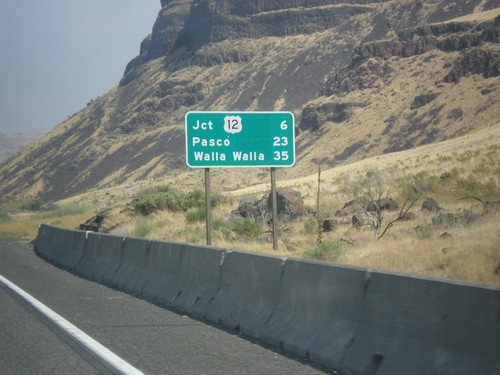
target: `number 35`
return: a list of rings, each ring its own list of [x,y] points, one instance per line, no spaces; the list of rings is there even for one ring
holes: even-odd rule
[[[281,160],[285,161],[289,159],[288,151],[275,151],[274,154],[274,160]]]

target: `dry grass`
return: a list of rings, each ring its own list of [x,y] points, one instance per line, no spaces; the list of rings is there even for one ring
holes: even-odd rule
[[[419,208],[415,210],[415,218],[411,221],[397,224],[382,240],[376,240],[373,231],[368,228],[353,230],[345,222],[336,231],[322,234],[324,241],[342,239],[349,242],[344,244],[344,253],[336,259],[336,263],[427,276],[468,281],[478,283],[500,285],[500,268],[499,234],[500,212],[490,215],[481,216],[482,208],[476,201],[468,206],[475,214],[475,219],[471,224],[465,225],[438,226],[431,223],[435,214],[426,213]],[[214,220],[219,220],[219,227],[213,230],[213,245],[220,248],[232,249],[290,257],[302,257],[305,251],[316,246],[317,234],[305,228],[310,218],[304,218],[285,223],[280,223],[279,251],[272,250],[272,239],[270,234],[266,233],[256,239],[245,239],[227,236],[231,231],[231,221],[227,219],[229,211],[235,208],[235,202],[218,207],[213,213]],[[139,217],[120,228],[120,235],[143,236],[154,239],[162,239],[199,244],[205,244],[205,222],[187,224],[183,213],[172,213],[164,211],[145,217]],[[458,210],[458,203],[453,210]]]
[[[421,238],[410,228],[399,228],[384,239],[380,241],[373,240],[373,235],[368,230],[361,233],[356,233],[354,245],[347,247],[345,252],[337,261],[342,264],[361,266],[373,269],[379,269],[440,278],[454,279],[487,284],[500,285],[500,253],[499,249],[500,239],[499,224],[500,212],[491,217],[483,218],[468,226],[460,226],[449,228],[429,228],[428,237]]]
[[[465,137],[393,154],[384,155],[322,172],[320,210],[333,216],[348,201],[363,193],[364,186],[357,186],[368,171],[376,171],[385,177],[387,190],[393,198],[401,202],[405,197],[405,184],[414,183],[423,185],[427,189],[412,211],[415,216],[413,220],[397,223],[382,240],[376,240],[373,231],[369,228],[351,230],[350,217],[341,220],[338,230],[323,235],[324,240],[346,240],[343,254],[336,259],[338,263],[419,275],[461,280],[478,283],[500,285],[500,212],[484,215],[482,205],[474,199],[458,200],[468,194],[487,200],[500,200],[500,151],[499,142],[500,126],[497,125]],[[256,239],[238,238],[231,234],[230,212],[236,208],[241,197],[261,197],[269,191],[269,182],[223,194],[228,201],[213,210],[214,221],[218,221],[218,226],[213,233],[213,245],[217,247],[272,254],[288,257],[302,257],[304,252],[316,246],[317,235],[311,228],[311,216],[290,222],[280,223],[279,250],[273,251],[271,234],[266,233]],[[142,231],[148,238],[163,239],[201,244],[205,243],[205,222],[187,223],[183,213],[158,212],[147,218],[140,217],[135,220],[121,218],[129,223],[121,227],[122,234],[137,235]],[[443,213],[459,214],[467,210],[475,218],[468,224],[456,224],[448,226],[433,225],[432,220],[439,213],[428,213],[421,210],[422,201],[429,196],[437,200],[444,209]],[[317,174],[291,180],[280,180],[278,185],[291,187],[301,192],[308,207],[316,208]],[[211,178],[217,190],[217,182],[229,178],[224,171]],[[440,173],[452,171],[454,176],[449,180],[439,179]],[[397,213],[386,213],[385,223]],[[271,230],[265,226],[264,231]]]
[[[497,17],[500,13],[500,9],[498,8],[496,9],[491,9],[491,10],[474,13],[448,21],[447,21],[443,23],[458,22],[465,22],[484,21]]]
[[[500,218],[498,213],[481,216],[483,208],[475,199],[458,200],[464,196],[473,195],[486,200],[500,200],[500,123],[462,137],[397,153],[383,155],[322,171],[320,210],[333,216],[348,201],[363,193],[363,186],[360,182],[369,171],[375,171],[385,177],[387,190],[399,203],[404,197],[404,185],[410,182],[425,185],[427,189],[412,211],[416,215],[413,220],[396,224],[385,237],[377,241],[372,230],[365,228],[361,230],[350,230],[350,217],[345,218],[336,231],[322,235],[325,240],[347,240],[353,244],[344,244],[344,253],[335,260],[340,263],[407,273],[499,285],[500,243]],[[316,246],[317,235],[311,228],[311,217],[280,224],[279,251],[272,250],[272,238],[268,231],[256,239],[238,238],[233,232],[230,212],[237,208],[239,200],[244,197],[261,197],[269,191],[270,184],[267,170],[214,169],[212,173],[212,192],[225,196],[226,202],[213,209],[214,222],[213,245],[217,247],[273,254],[286,257],[302,257],[304,252]],[[184,212],[158,212],[147,217],[132,215],[121,209],[143,190],[151,186],[150,180],[94,192],[59,202],[61,206],[83,201],[91,202],[99,209],[116,206],[107,226],[113,227],[112,234],[205,244],[205,222],[187,223]],[[449,213],[458,213],[469,210],[476,215],[472,224],[447,227],[432,226],[432,218],[437,215],[423,212],[420,208],[422,201],[428,196],[433,197]],[[315,169],[309,169],[310,176],[287,180],[285,170],[278,170],[278,186],[288,186],[300,191],[307,207],[316,208],[317,174]],[[185,191],[200,188],[203,183],[203,170],[190,170],[171,179],[159,180],[157,184],[169,185]],[[33,237],[40,221],[20,217],[17,223],[0,223],[0,232],[4,234],[21,233]],[[73,218],[55,218],[51,221],[55,224],[74,228],[83,220],[82,216]],[[236,180],[245,188],[224,192],[227,184]],[[252,186],[249,172],[259,174],[263,183]],[[444,172],[450,172],[453,176],[449,181],[438,178]],[[446,231],[450,236],[440,237]],[[391,212],[385,220],[396,214]],[[264,233],[271,228],[263,227]]]
[[[0,237],[8,237],[34,239],[37,235],[40,224],[47,223],[58,226],[70,228],[78,228],[79,224],[86,220],[90,216],[93,214],[94,210],[87,210],[80,213],[63,215],[51,214],[42,215],[38,212],[28,212],[21,214],[14,214],[11,220],[0,222]]]
[[[391,24],[406,21],[400,18],[415,17],[409,12],[400,12],[401,6],[394,1],[369,4],[378,11],[352,16],[352,31],[344,25],[310,35],[295,35],[284,38],[272,37],[249,39],[232,39],[202,47],[208,53],[234,52],[243,54],[251,50],[253,56],[245,62],[223,64],[207,67],[189,66],[164,69],[169,64],[176,64],[182,60],[183,50],[168,58],[156,59],[147,63],[140,78],[123,87],[117,87],[95,100],[80,112],[71,117],[37,143],[39,147],[45,143],[44,157],[34,164],[24,162],[36,149],[35,145],[23,152],[4,169],[13,176],[4,185],[15,187],[12,199],[26,195],[30,197],[51,189],[50,168],[54,160],[68,160],[87,161],[70,185],[109,190],[118,200],[127,192],[131,196],[145,184],[158,183],[171,184],[183,189],[202,184],[202,174],[179,168],[178,136],[186,106],[167,113],[158,112],[159,119],[156,127],[139,129],[132,134],[123,135],[113,127],[131,120],[141,106],[156,98],[153,92],[161,81],[203,83],[203,93],[208,99],[198,107],[213,110],[227,110],[235,107],[242,95],[262,96],[273,83],[273,79],[292,77],[289,67],[304,62],[305,66],[320,60],[335,61],[337,54],[344,49],[349,50],[360,43],[368,30],[372,28],[373,14],[386,11]],[[330,166],[337,166],[384,153],[391,143],[406,139],[405,128],[414,125],[429,127],[424,131],[411,133],[413,145],[447,139],[488,127],[498,121],[500,114],[499,97],[500,77],[486,77],[474,74],[464,77],[456,84],[442,83],[443,77],[460,57],[460,53],[450,53],[434,50],[424,54],[407,58],[393,57],[386,60],[374,59],[375,63],[385,65],[392,72],[382,76],[372,87],[351,91],[344,96],[318,97],[305,106],[357,103],[361,105],[349,109],[349,118],[341,123],[326,122],[319,130],[320,135],[307,131],[298,135],[298,144],[302,147],[296,167],[280,172],[280,180],[300,179],[310,174],[314,167],[313,158],[329,158]],[[222,191],[231,191],[262,183],[261,172],[232,170],[217,172],[220,177],[217,183]],[[133,147],[149,139],[162,141],[162,151],[132,171],[122,167],[123,154],[118,151],[123,147],[130,147],[130,159],[141,156],[144,150]],[[260,103],[261,109],[278,109],[295,111],[298,122],[303,107],[293,108],[293,96],[301,93],[288,91],[284,87],[272,96],[268,91],[269,103]],[[80,151],[76,133],[65,141],[62,147],[52,147],[48,141],[63,135],[68,130],[78,128],[87,131],[90,144]],[[499,13],[498,9],[480,12],[484,7],[484,2],[475,8],[473,14],[453,22],[493,19]],[[430,93],[439,94],[437,98],[425,106],[412,110],[411,106],[415,96]],[[350,146],[364,141],[364,147],[341,160],[334,159]],[[439,9],[441,2],[424,2],[421,11],[430,14]],[[97,167],[109,162],[108,170],[95,174]],[[175,156],[175,163],[163,151],[170,149]],[[389,120],[395,118],[394,127],[388,130]],[[93,192],[87,196],[92,200],[101,192]],[[436,133],[437,139],[427,140],[427,135]],[[12,172],[16,165],[26,165],[21,170]],[[97,117],[101,126],[93,125],[92,120]],[[459,112],[462,116],[456,119],[453,114]],[[101,176],[99,182],[90,176]],[[484,48],[498,48],[493,44]],[[340,67],[332,66],[332,73]],[[323,84],[318,81],[318,90]]]
[[[333,214],[347,202],[363,192],[362,179],[371,170],[385,176],[388,190],[397,201],[404,198],[404,180],[426,185],[427,190],[415,207],[413,220],[396,224],[385,237],[377,241],[369,228],[351,230],[348,216],[335,232],[323,234],[324,241],[345,239],[344,252],[336,259],[337,263],[399,272],[487,284],[500,285],[500,212],[482,216],[483,208],[475,199],[457,200],[465,195],[473,195],[486,200],[500,200],[500,123],[463,137],[402,152],[378,156],[328,170],[322,170],[320,212]],[[280,224],[279,251],[272,250],[272,238],[268,232],[255,239],[239,238],[233,232],[230,212],[237,208],[239,199],[246,196],[260,197],[267,193],[270,187],[268,171],[259,169],[252,172],[260,174],[263,183],[224,193],[228,180],[238,180],[241,186],[250,186],[252,181],[245,174],[249,170],[219,169],[212,172],[212,191],[227,198],[224,203],[213,209],[214,222],[213,245],[217,247],[272,254],[285,257],[302,257],[304,252],[316,246],[317,235],[311,228],[311,216]],[[91,202],[98,209],[115,207],[107,226],[115,228],[110,232],[119,235],[205,244],[205,222],[187,223],[184,213],[163,211],[145,217],[128,213],[123,207],[143,190],[151,186],[150,180],[90,193],[58,202],[61,207],[84,201]],[[40,218],[38,213],[25,213],[12,220],[0,223],[0,235],[34,237],[39,224],[47,221],[56,225],[73,228],[90,216],[94,209],[74,215],[61,215],[57,213]],[[420,209],[421,201],[431,195],[449,213],[459,213],[469,209],[476,219],[467,225],[434,226],[431,219],[438,214],[425,213]],[[283,170],[278,170],[278,185],[291,187],[301,192],[307,206],[316,208],[317,174],[313,168],[308,176],[287,180]],[[156,184],[168,184],[184,191],[202,187],[203,171],[191,170],[172,179],[160,180]],[[452,172],[453,177],[447,181],[439,178],[442,172]],[[271,228],[263,227],[265,232]]]

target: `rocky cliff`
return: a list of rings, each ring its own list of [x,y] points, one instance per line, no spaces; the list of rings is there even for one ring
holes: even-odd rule
[[[119,85],[91,102],[37,143],[3,166],[0,172],[0,194],[5,202],[30,199],[54,200],[86,191],[142,181],[189,181],[178,176],[192,175],[184,166],[184,113],[189,110],[290,110],[296,113],[298,129],[297,143],[298,161],[296,167],[281,172],[283,176],[298,176],[311,170],[312,163],[321,162],[331,167],[368,156],[404,149],[457,136],[491,125],[499,119],[499,6],[494,0],[465,0],[461,2],[405,0],[162,0],[158,17],[149,36],[141,43],[139,55],[130,62]],[[263,171],[248,170],[237,178],[228,178],[223,189],[259,182]]]
[[[437,50],[448,53],[457,52],[462,52],[460,58],[454,61],[452,68],[443,79],[446,82],[458,82],[459,78],[471,74],[482,74],[485,78],[496,77],[500,74],[500,50],[487,48],[491,45],[498,45],[500,38],[500,15],[494,19],[477,24],[473,22],[450,22],[445,24],[433,25],[400,31],[396,37],[386,40],[364,43],[354,49],[354,56],[350,64],[329,77],[323,91],[324,95],[344,95],[353,90],[366,88],[389,72],[386,64],[378,65],[374,61],[384,61],[392,57],[407,58],[421,55]]]

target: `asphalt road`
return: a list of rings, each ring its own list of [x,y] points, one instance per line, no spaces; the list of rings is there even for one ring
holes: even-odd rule
[[[313,368],[308,364],[248,341],[236,335],[159,307],[145,301],[80,278],[57,268],[37,257],[30,244],[22,244],[12,239],[0,239],[0,274],[37,299],[133,366],[146,374],[180,374],[185,375],[238,374],[301,375],[330,373],[323,369]],[[33,314],[29,308],[0,286],[0,375],[47,374],[93,374],[106,373],[104,368],[80,353]]]
[[[99,372],[52,331],[38,319],[15,298],[4,290],[0,288],[0,374],[98,374]]]

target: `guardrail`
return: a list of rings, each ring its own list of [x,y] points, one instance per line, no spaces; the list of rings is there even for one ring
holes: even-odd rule
[[[227,328],[347,374],[378,375],[420,375],[424,374],[455,375],[487,375],[500,373],[500,289],[469,284],[380,272],[311,261],[254,254],[180,243],[121,237],[64,229],[42,224],[33,243],[39,256],[75,274]]]

